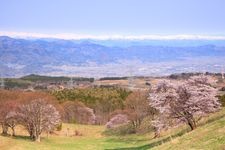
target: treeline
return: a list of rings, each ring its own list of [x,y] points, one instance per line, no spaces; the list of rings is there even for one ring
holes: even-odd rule
[[[129,78],[127,77],[104,77],[99,79],[100,81],[107,80],[125,80]]]
[[[24,80],[34,82],[47,82],[45,81],[50,82],[66,82],[70,80],[72,78],[61,76],[59,77],[45,76],[32,74],[30,75],[19,78],[22,80]],[[86,81],[93,82],[94,80],[94,78],[90,78],[78,77],[72,77],[73,81]]]
[[[1,90],[0,97],[0,102],[5,102],[9,100],[13,100],[13,102],[18,103],[22,103],[25,101],[30,101],[35,99],[42,98],[49,100],[55,104],[57,104],[57,108],[60,108],[61,118],[64,122],[74,123],[89,124],[97,124],[102,125],[109,121],[111,113],[117,110],[123,110],[125,106],[125,101],[128,96],[131,92],[125,89],[119,88],[108,88],[94,87],[96,88],[76,89],[66,89],[62,90],[44,91],[38,91],[30,92],[11,90]]]
[[[221,78],[222,74],[221,73],[217,73],[205,72],[191,72],[189,73],[182,73],[172,74],[168,76],[168,78],[173,79],[187,79],[191,77],[192,76],[198,76],[202,74],[204,74],[210,76],[220,76]]]
[[[26,89],[31,86],[35,86],[36,83],[65,83],[70,81],[71,79],[71,78],[62,76],[60,77],[43,76],[39,75],[32,74],[30,75],[19,78],[4,78],[4,85],[6,89]],[[90,82],[94,82],[94,78],[75,77],[72,77],[72,80],[74,82],[85,81]],[[42,89],[41,87],[40,89]]]
[[[4,81],[4,88],[7,89],[11,89],[15,88],[22,89],[26,89],[30,86],[34,84],[33,82],[27,80],[17,79],[9,78],[5,78]]]
[[[71,105],[72,104],[77,106],[79,102],[82,105],[84,105],[89,108],[93,109],[93,111],[96,116],[96,124],[105,124],[109,119],[112,112],[118,109],[123,109],[125,105],[125,101],[127,97],[131,92],[125,89],[112,87],[110,88],[106,88],[96,87],[96,88],[76,89],[68,89],[51,91],[50,94],[56,97],[56,99],[61,103],[59,104],[63,104],[69,101]],[[74,122],[74,120],[66,120],[69,122]],[[72,103],[70,102],[74,102],[75,103]]]

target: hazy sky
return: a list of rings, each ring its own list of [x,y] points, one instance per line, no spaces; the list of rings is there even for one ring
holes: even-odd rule
[[[225,0],[0,0],[0,31],[17,32],[30,32],[50,34],[63,33],[85,34],[98,35],[116,34],[121,35],[130,35],[157,34],[161,35],[176,34],[221,35],[225,36]]]

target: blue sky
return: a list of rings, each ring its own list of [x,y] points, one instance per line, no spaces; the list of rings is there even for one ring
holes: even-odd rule
[[[191,35],[210,35],[214,36],[220,35],[225,36],[225,0],[0,0],[0,31],[7,32],[41,33],[44,34],[59,34],[66,33],[84,35],[154,35],[176,35],[180,34]]]

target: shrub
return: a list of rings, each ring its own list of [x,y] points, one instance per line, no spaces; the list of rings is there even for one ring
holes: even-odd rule
[[[61,131],[62,129],[62,123],[60,123],[56,128],[57,131]]]
[[[222,107],[225,107],[225,94],[221,96],[218,96],[219,100],[219,102],[220,102]]]
[[[118,114],[116,115],[110,119],[110,121],[106,123],[106,127],[109,128],[115,128],[121,125],[128,124],[129,123],[128,116],[124,114]]]
[[[135,129],[132,124],[129,123],[127,124],[120,125],[114,128],[109,128],[104,131],[103,134],[108,135],[122,135],[133,134],[135,133]]]

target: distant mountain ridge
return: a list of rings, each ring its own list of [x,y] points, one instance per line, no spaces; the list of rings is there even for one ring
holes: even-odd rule
[[[173,65],[176,61],[183,62],[191,59],[206,58],[221,59],[221,57],[225,56],[225,47],[221,46],[210,45],[194,46],[184,47],[162,46],[140,45],[124,47],[116,47],[100,45],[89,41],[77,42],[70,40],[48,40],[40,39],[32,40],[11,38],[6,36],[0,36],[0,68],[2,76],[20,76],[35,73],[39,74],[68,75],[82,75],[82,70],[84,76],[88,76],[88,70],[90,75],[97,76],[99,71],[99,76],[104,76],[104,71],[106,76],[112,76],[113,74],[121,76],[125,75],[129,75],[128,70],[122,74],[120,69],[124,71],[124,67],[130,66],[135,68],[134,73],[137,68],[144,68],[146,74],[148,67],[153,63],[163,64],[162,63],[168,64],[173,62]],[[213,65],[222,65],[220,61]],[[120,70],[111,71],[116,68]],[[134,64],[138,64],[138,66],[134,66]]]

